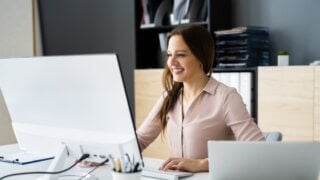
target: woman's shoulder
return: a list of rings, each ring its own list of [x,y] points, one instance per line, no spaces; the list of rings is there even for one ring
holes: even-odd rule
[[[212,77],[211,77],[209,81],[210,85],[209,85],[212,90],[212,92],[216,95],[227,95],[233,93],[237,93],[236,88],[232,87],[229,86],[217,80]]]

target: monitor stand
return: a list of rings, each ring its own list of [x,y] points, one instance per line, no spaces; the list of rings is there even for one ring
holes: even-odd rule
[[[50,165],[46,171],[48,172],[52,172],[59,171],[63,169],[66,158],[68,158],[68,152],[67,147],[65,144],[61,144],[56,152],[54,157],[55,157],[50,164]],[[73,179],[69,177],[64,178],[64,177],[59,178],[60,175],[61,177],[61,174],[45,174],[47,175],[43,175],[37,178],[36,180],[69,180]],[[80,179],[84,180],[98,180],[98,178],[93,175],[90,174],[84,177]],[[75,177],[77,178],[72,178],[75,179],[79,179],[79,177]]]

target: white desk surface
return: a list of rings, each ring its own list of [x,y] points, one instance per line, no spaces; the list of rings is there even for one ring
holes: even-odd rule
[[[0,177],[9,174],[21,172],[36,171],[46,171],[46,169],[51,161],[49,159],[48,161],[44,161],[25,165],[12,164],[10,163],[0,162]],[[112,179],[110,166],[106,165],[96,169],[92,174],[93,174],[100,179]],[[0,146],[0,156],[4,153],[11,153],[18,152],[20,151],[17,144],[11,144],[13,145],[8,145]],[[161,164],[163,160],[144,157],[144,162],[146,167],[151,168],[158,168]],[[77,166],[63,174],[74,174],[78,175],[85,174],[91,170],[93,168],[81,168]],[[209,179],[209,177],[208,173],[196,173],[192,176],[187,178],[183,178],[183,179],[192,180],[204,180]],[[23,180],[34,179],[40,175],[23,175],[21,176],[16,176],[5,179],[8,180]],[[141,177],[141,180],[154,180],[153,178]],[[72,162],[69,163],[66,167],[72,164]]]

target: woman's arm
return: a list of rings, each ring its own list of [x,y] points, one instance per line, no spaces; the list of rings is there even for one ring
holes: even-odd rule
[[[161,96],[156,103],[150,112],[141,125],[141,126],[136,130],[138,141],[142,152],[150,143],[152,143],[159,134],[161,130],[160,123],[161,122],[157,119],[157,115],[162,105],[163,101],[163,96]]]
[[[248,112],[244,103],[241,97],[237,92],[235,89],[234,89],[230,91],[226,97],[225,102],[223,107],[226,114],[226,124],[232,129],[233,133],[235,136],[236,140],[245,141],[258,141],[265,140],[265,139],[261,131],[253,120],[253,119]]]

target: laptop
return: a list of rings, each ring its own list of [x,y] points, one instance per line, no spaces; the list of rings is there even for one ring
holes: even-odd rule
[[[210,180],[235,180],[233,179],[242,180],[316,180],[318,179],[320,164],[320,142],[260,142],[220,141],[208,141],[208,147],[209,169]]]

